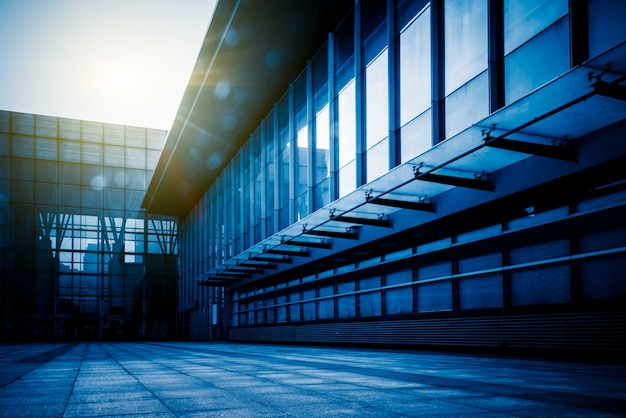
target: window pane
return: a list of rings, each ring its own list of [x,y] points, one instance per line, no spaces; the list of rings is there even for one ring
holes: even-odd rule
[[[445,95],[449,94],[487,68],[487,33],[488,28],[487,15],[487,0],[446,0],[444,8],[445,29]]]
[[[486,71],[447,97],[445,104],[446,126],[446,138],[451,137],[481,120],[489,114],[489,92],[487,71]]]
[[[509,104],[529,93],[536,88],[567,71],[569,67],[569,34],[568,19],[563,19],[526,44],[522,46],[505,58],[505,103]],[[542,65],[536,65],[539,61]]]
[[[363,317],[366,316],[377,316],[381,315],[381,291],[373,291],[375,292],[370,292],[359,294],[359,315]],[[380,282],[380,277],[372,277],[370,278],[359,280],[359,290],[364,290],[380,288],[381,280]]]
[[[367,151],[367,181],[369,182],[378,178],[387,172],[389,167],[389,140],[385,139]]]
[[[459,285],[460,309],[476,309],[502,307],[503,303],[502,275],[500,273],[479,277],[467,278],[460,280]]]
[[[504,0],[504,53],[507,54],[537,34],[568,13],[568,4],[567,0]]]
[[[432,145],[432,121],[430,108],[428,110],[401,128],[400,134],[401,144],[401,163],[404,163],[416,157],[429,149]]]
[[[356,153],[356,133],[355,84],[353,79],[347,87],[339,93],[338,100],[338,114],[339,136],[338,146],[339,154],[339,167],[342,167],[351,161],[355,159]]]
[[[397,314],[410,313],[413,311],[413,288],[409,285],[408,287],[386,290],[385,293],[385,313],[389,315]]]
[[[421,13],[400,35],[400,56],[399,60],[400,66],[400,124],[403,126],[425,110],[430,107],[431,93],[430,26],[430,7],[426,7]]]
[[[558,303],[563,303],[570,302],[570,271],[569,264],[561,264],[557,265],[545,266],[529,269],[518,270],[511,273],[511,299],[514,306]]]
[[[418,312],[444,311],[452,309],[452,284],[449,280],[444,282],[440,282],[423,284],[418,287],[418,307],[417,305]]]
[[[388,85],[388,53],[386,48],[377,58],[368,65],[365,72],[366,96],[366,148],[370,149],[382,139],[387,137],[389,133],[389,108]]]
[[[622,254],[587,260],[582,261],[580,267],[582,297],[584,300],[593,301],[619,299],[626,300],[626,280],[624,280],[624,271],[626,271],[626,256]]]
[[[609,6],[607,0],[589,0],[588,8],[589,12],[589,56],[592,58],[614,46],[626,39],[626,26],[624,23],[624,16],[626,16],[626,2],[622,1],[612,1]]]

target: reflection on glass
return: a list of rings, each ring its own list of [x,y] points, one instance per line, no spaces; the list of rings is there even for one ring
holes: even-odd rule
[[[430,26],[430,7],[428,6],[401,32],[399,53],[400,75],[399,81],[400,89],[400,125],[403,126],[431,106],[431,62],[430,55],[431,51]]]
[[[389,126],[389,109],[388,86],[388,52],[386,48],[381,54],[368,65],[365,72],[366,104],[366,148],[370,149],[382,139],[388,136]]]
[[[445,95],[449,94],[487,68],[487,36],[488,32],[487,15],[487,0],[446,0],[444,8],[445,30],[444,39],[445,45]]]
[[[568,13],[568,0],[504,0],[504,53],[507,54],[537,34]],[[535,60],[535,62],[545,62],[541,60]]]

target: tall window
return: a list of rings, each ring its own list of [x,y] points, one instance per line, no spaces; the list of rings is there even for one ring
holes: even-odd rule
[[[305,70],[300,76],[294,84],[295,108],[295,132],[296,152],[295,156],[296,162],[295,172],[296,178],[296,220],[302,219],[309,213],[308,200],[308,174],[309,136],[307,113],[307,75]]]
[[[350,14],[336,32],[334,37],[335,43],[334,47],[335,53],[335,86],[337,93],[338,132],[337,145],[339,176],[339,197],[345,196],[356,188],[356,108],[354,61],[354,17]]]
[[[504,42],[505,64],[505,103],[509,104],[529,93],[533,90],[569,69],[569,41],[568,4],[567,0],[504,0]]]
[[[445,82],[446,105],[445,109],[446,125],[446,137],[452,136],[488,115],[489,109],[488,95],[487,58],[487,45],[488,25],[487,0],[446,0],[444,4]]]
[[[314,188],[315,192],[313,202],[314,205],[313,210],[317,210],[330,202],[330,173],[331,169],[330,160],[330,121],[329,102],[328,79],[328,46],[325,46],[315,57],[312,62],[314,123],[315,129],[314,141],[315,147],[315,152],[313,156],[313,160],[315,165],[314,178]]]
[[[400,9],[400,23],[401,27],[399,42],[399,110],[401,131],[400,135],[401,161],[403,163],[429,149],[432,144],[431,129],[431,116],[429,110],[431,106],[431,60],[430,9],[429,5],[420,10],[413,10],[417,2],[410,2],[409,10]],[[408,19],[408,24],[403,22]]]

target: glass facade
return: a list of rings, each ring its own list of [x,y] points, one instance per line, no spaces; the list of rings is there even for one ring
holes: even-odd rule
[[[606,16],[606,3],[589,0],[587,7],[576,9],[565,1],[361,0],[341,21],[290,84],[181,225],[182,287],[180,306],[189,307],[190,338],[213,339],[202,326],[203,304],[221,303],[224,338],[252,340],[364,342],[389,341],[443,341],[441,336],[417,337],[421,320],[434,330],[449,317],[498,316],[514,312],[574,310],[601,301],[612,303],[625,297],[616,270],[624,263],[623,246],[613,231],[617,222],[607,221],[603,233],[581,228],[541,236],[542,224],[554,224],[626,204],[623,190],[568,198],[538,212],[496,212],[476,223],[457,219],[421,234],[385,237],[364,227],[376,217],[382,222],[388,213],[363,206],[356,197],[362,191],[368,200],[381,189],[390,206],[410,203],[449,202],[450,207],[465,205],[460,189],[474,187],[442,177],[421,189],[396,184],[408,178],[438,165],[435,154],[448,164],[444,171],[470,180],[482,180],[488,171],[512,167],[526,158],[492,149],[461,154],[466,144],[482,144],[467,138],[486,136],[490,125],[478,126],[491,118],[511,129],[534,109],[532,94],[563,79],[577,67],[576,50],[591,60],[623,43],[624,35],[599,36],[608,30],[598,23],[606,19],[614,28],[615,20]],[[231,289],[218,285],[196,286],[196,281],[239,271],[244,278],[248,261],[268,255],[275,249],[287,253],[288,240],[314,227],[339,236],[356,232],[361,240],[373,239],[361,250],[339,245],[347,256],[319,257],[310,269],[306,261],[285,269],[267,264],[260,268],[278,269],[280,273],[252,271],[252,281],[233,280]],[[341,228],[333,214],[344,209],[368,222]],[[546,122],[546,127],[518,135],[524,141],[545,144],[541,129],[555,127]],[[394,217],[394,228],[422,215],[413,205],[404,218]],[[565,103],[565,99],[545,93],[536,102]],[[599,250],[600,234],[613,242]],[[585,42],[574,32],[585,26]],[[382,332],[367,337],[367,326]],[[511,185],[523,182],[517,174]],[[382,331],[385,322],[395,329]],[[594,209],[584,209],[601,200]],[[621,289],[610,295],[609,288]],[[200,309],[191,309],[198,300]]]
[[[147,214],[140,208],[147,184],[157,163],[167,132],[157,130],[11,112],[0,112],[0,270],[2,278],[2,336],[8,338],[53,338],[62,339],[85,338],[164,338],[174,336],[175,280],[177,274],[178,232],[175,218]]]

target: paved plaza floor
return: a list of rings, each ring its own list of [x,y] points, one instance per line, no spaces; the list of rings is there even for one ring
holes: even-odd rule
[[[98,416],[177,417],[393,417],[416,416],[470,417],[540,417],[544,416],[591,417],[626,416],[626,365],[483,355],[387,350],[217,343],[157,343],[0,344],[0,417],[81,417]]]

